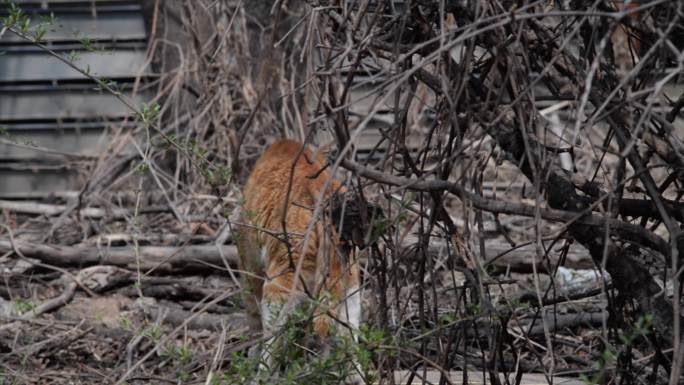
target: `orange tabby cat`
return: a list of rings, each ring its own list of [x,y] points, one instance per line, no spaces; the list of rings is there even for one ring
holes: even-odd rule
[[[314,304],[313,328],[321,341],[326,341],[332,330],[349,334],[358,329],[361,316],[358,265],[350,244],[341,238],[337,231],[340,219],[340,203],[347,204],[342,198],[346,191],[327,169],[324,156],[320,153],[316,156],[300,143],[290,140],[280,140],[268,147],[257,162],[244,188],[244,201],[238,219],[238,247],[245,285],[248,291],[247,306],[252,317],[260,317],[264,335],[273,336],[296,307],[308,304]],[[267,343],[262,356],[266,365],[271,362]],[[350,219],[346,213],[344,217],[356,230],[358,217]],[[349,233],[350,226],[343,226],[342,235]],[[349,209],[353,213],[359,210]]]

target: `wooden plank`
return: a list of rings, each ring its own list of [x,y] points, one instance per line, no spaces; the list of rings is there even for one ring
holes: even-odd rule
[[[107,147],[109,139],[102,129],[74,130],[75,129],[64,130],[35,130],[20,132],[15,132],[9,128],[7,138],[0,137],[0,160],[17,160],[36,159],[46,155],[50,155],[53,153],[37,149],[29,148],[32,146],[37,146],[57,153],[68,154],[96,156]]]
[[[0,122],[5,121],[47,119],[53,120],[60,119],[78,119],[98,117],[119,118],[132,115],[133,112],[111,94],[91,92],[87,90],[79,91],[59,91],[37,93],[29,92],[17,92],[13,94],[0,94]],[[140,106],[148,99],[143,95],[138,94],[134,96],[128,93],[123,96],[128,98],[134,106]]]
[[[33,192],[35,191],[7,192],[0,192],[0,199],[12,199],[10,200],[18,199],[25,200],[23,199],[43,200],[49,198],[59,198],[65,200],[77,198],[79,195],[80,191],[76,190],[61,190],[62,191],[39,192],[41,191]]]
[[[102,131],[107,127],[113,126],[130,129],[137,127],[136,122],[131,120],[121,121],[111,121],[92,120],[88,121],[68,122],[61,122],[57,121],[51,122],[21,122],[6,124],[1,126],[11,133],[20,134],[27,131],[68,131],[73,130],[77,131],[94,130]],[[1,87],[0,92],[2,92]]]
[[[0,196],[16,196],[26,192],[41,193],[46,193],[71,190],[78,185],[78,179],[76,171],[66,170],[34,171],[36,172],[16,170],[9,170],[0,168],[0,180],[4,181],[0,185]]]
[[[543,374],[531,373],[526,373],[522,375],[521,385],[537,385],[548,384],[549,382]],[[482,385],[491,384],[489,376],[477,371],[470,371],[468,374],[468,385]],[[554,377],[553,384],[558,385],[584,385],[584,382],[574,378]],[[441,372],[434,370],[428,370],[425,378],[427,384],[439,384],[440,376]],[[395,380],[397,384],[404,384],[408,385],[407,380],[410,375],[411,371],[397,371],[395,374]],[[463,385],[463,372],[459,371],[449,371],[449,377],[450,381],[455,384]],[[410,384],[423,384],[423,379],[417,376],[423,374],[422,370],[417,370],[417,375]],[[499,375],[503,384],[504,379],[503,375]],[[511,383],[515,379],[511,375]]]
[[[354,143],[358,151],[359,160],[365,160],[368,152],[374,148],[382,138],[380,128],[386,129],[390,126],[381,120],[372,119],[369,123],[366,128],[356,137]],[[327,131],[322,130],[317,133],[317,143],[330,143],[334,141],[334,137]],[[378,147],[381,153],[388,147],[389,141],[386,141]],[[350,120],[350,126],[353,127],[358,121],[358,119],[352,117]],[[354,135],[354,131],[352,131],[352,135]]]
[[[391,88],[391,85],[384,88],[383,89],[379,88],[380,84],[367,83],[363,85],[356,85],[349,91],[350,112],[358,115],[365,116],[376,107],[380,111],[388,111],[393,109],[395,105],[395,95],[392,94],[382,101],[387,94],[387,89]]]
[[[74,80],[87,78],[60,60],[44,52],[18,52],[0,55],[0,81],[10,81],[14,82],[29,81]],[[81,69],[89,69],[90,74],[97,77],[104,77],[110,79],[135,77],[139,72],[146,73],[144,66],[145,56],[144,52],[136,50],[117,50],[108,52],[94,51],[85,51],[79,52],[78,59],[74,64]]]
[[[89,38],[95,41],[106,40],[142,40],[146,38],[146,33],[143,19],[141,13],[105,13],[101,12],[96,15],[90,14],[55,14],[56,22],[48,26],[43,40],[50,42],[79,41],[85,37]],[[13,33],[7,33],[0,39],[0,43],[22,43],[26,41]],[[36,25],[39,20],[32,18],[32,24]]]

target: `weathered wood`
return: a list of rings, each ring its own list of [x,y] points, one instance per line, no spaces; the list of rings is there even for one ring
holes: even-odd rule
[[[546,323],[551,332],[558,331],[567,328],[574,328],[587,325],[595,326],[599,326],[608,320],[608,313],[604,311],[583,311],[578,313],[564,314],[548,314],[544,316],[544,320],[538,319],[532,324],[531,320],[525,320],[520,323],[521,330],[525,335],[536,336],[544,336],[544,327],[543,323]]]
[[[72,266],[100,264],[119,266],[129,268],[137,268],[139,262],[141,268],[146,269],[157,267],[164,270],[175,269],[201,264],[225,267],[224,262],[234,265],[237,263],[237,251],[235,245],[189,245],[184,247],[144,246],[136,248],[132,247],[80,246],[65,246],[33,243],[16,240],[15,245],[28,257],[36,258],[46,263],[62,266]],[[531,256],[534,251],[530,248],[524,248],[505,255],[491,262],[492,265],[505,268],[509,267],[520,270],[531,270]],[[0,252],[12,251],[12,247],[9,241],[0,239]],[[492,246],[488,251],[497,251],[496,246]],[[430,253],[439,253],[432,248]],[[99,214],[99,212],[92,212],[88,214]]]
[[[0,200],[0,209],[4,209],[19,213],[52,216],[61,215],[67,209],[67,205],[61,205],[47,204],[35,202],[28,202],[4,200]],[[117,219],[128,217],[135,215],[135,211],[127,209],[117,208],[108,209],[104,208],[86,207],[78,210],[81,217],[96,219],[104,218]],[[137,213],[139,215],[150,213],[168,212],[168,208],[164,207],[154,207],[138,210]]]
[[[237,251],[235,246],[229,245],[220,246],[192,245],[184,247],[160,247],[156,246],[128,247],[79,247],[41,244],[15,240],[14,245],[27,257],[35,258],[49,264],[61,266],[84,266],[97,264],[118,266],[133,269],[168,271],[211,265],[221,268],[225,267],[224,263],[237,264]],[[13,250],[10,240],[0,240],[0,253],[8,252]]]
[[[93,157],[98,155],[105,151],[110,139],[104,133],[104,128],[83,130],[73,129],[63,129],[56,125],[52,129],[44,130],[35,130],[20,132],[16,132],[10,129],[8,131],[10,140],[0,138],[0,160],[15,160],[28,161],[36,159],[49,159],[64,162],[74,158]]]
[[[56,199],[54,198],[66,200],[77,198],[79,194],[79,191],[72,190],[60,191],[33,191],[21,193],[9,191],[5,191],[0,188],[0,199]]]
[[[133,112],[111,94],[91,92],[92,86],[87,89],[63,91],[45,92],[39,94],[29,93],[8,93],[0,94],[0,120],[5,121],[34,119],[56,119],[105,117],[110,118],[118,118],[130,116]],[[131,101],[132,105],[142,105],[148,99],[140,94],[133,95],[129,92],[123,92],[123,97]]]
[[[51,81],[55,79],[66,80],[86,79],[87,78],[50,54],[43,52],[11,52],[0,56],[0,81]],[[80,68],[88,70],[91,75],[110,79],[134,77],[140,74],[146,74],[145,67],[145,52],[141,50],[119,49],[114,52],[100,51],[82,51],[78,53],[78,59],[73,63]]]
[[[47,194],[56,191],[64,191],[73,189],[73,186],[77,184],[78,176],[74,170],[48,170],[44,171],[38,170],[29,170],[25,171],[8,169],[0,166],[0,195],[5,196],[14,196],[23,197],[22,193],[28,191],[35,193]]]
[[[521,385],[537,385],[548,384],[549,382],[543,374],[531,373],[527,373],[522,375]],[[468,384],[473,385],[483,385],[492,383],[489,376],[479,371],[470,371],[468,374]],[[584,383],[578,379],[558,377],[553,377],[553,384],[560,385],[583,385]],[[434,370],[428,370],[425,377],[427,381],[424,383],[431,384],[439,384],[441,372]],[[463,371],[449,371],[449,380],[454,384],[463,385]],[[396,384],[408,384],[406,381],[411,373],[410,371],[398,371],[394,373]],[[417,375],[423,375],[422,370],[418,370],[411,384],[423,384],[423,380]],[[505,383],[503,375],[500,375],[501,383]],[[511,375],[510,381],[513,383],[514,379]]]
[[[224,326],[231,330],[241,329],[248,330],[252,327],[253,320],[247,314],[238,312],[228,315],[218,315],[205,312],[201,313],[196,313],[180,309],[161,306],[156,304],[150,305],[145,305],[139,302],[139,307],[152,319],[162,319],[164,323],[169,324],[175,327],[186,324],[188,328],[193,329],[217,330]]]
[[[480,256],[480,260],[483,261],[483,265],[487,265],[509,269],[514,272],[527,273],[532,273],[532,257],[537,252],[534,244],[530,244],[513,247],[501,241],[491,240],[493,241],[485,241],[485,256]],[[565,257],[564,266],[577,269],[590,269],[594,267],[591,259],[586,249],[580,245],[574,243],[570,247]],[[428,250],[431,255],[438,257],[446,255],[449,250],[445,242],[436,240],[430,243]],[[561,253],[557,250],[550,250],[548,256],[551,266],[555,266],[559,261]],[[538,271],[548,273],[548,262],[543,260],[537,260],[537,267]],[[418,240],[414,238],[407,238],[403,243],[405,250],[407,246],[417,244]],[[480,254],[479,250],[472,250],[476,255]],[[549,243],[545,243],[546,248]]]
[[[0,332],[6,330],[16,328],[18,321],[25,321],[33,319],[43,314],[54,310],[70,302],[74,296],[78,284],[73,281],[65,284],[64,290],[60,295],[45,301],[31,310],[21,315],[16,317],[17,322],[6,323],[0,325]]]
[[[93,14],[63,14],[55,11],[57,22],[49,27],[43,37],[43,41],[49,42],[81,40],[84,36],[94,41],[109,40],[145,40],[146,34],[143,19],[138,12],[131,12],[130,14],[98,12],[96,16]],[[12,33],[8,33],[2,37],[1,42],[25,42],[22,38]]]

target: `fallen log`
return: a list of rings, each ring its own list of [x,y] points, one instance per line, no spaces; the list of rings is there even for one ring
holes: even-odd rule
[[[198,329],[215,330],[223,326],[231,330],[242,329],[251,330],[261,325],[255,325],[251,317],[244,313],[238,312],[228,315],[220,315],[203,312],[198,313],[175,308],[171,308],[158,305],[140,305],[139,305],[147,316],[152,319],[160,319],[164,323],[176,327],[184,325],[191,329]]]
[[[74,296],[76,290],[77,284],[76,282],[68,282],[65,286],[64,291],[59,295],[45,301],[31,310],[14,318],[15,322],[10,322],[0,325],[0,332],[11,329],[16,327],[20,321],[26,321],[31,320],[45,313],[50,312],[70,302]]]
[[[566,328],[576,328],[584,326],[599,326],[608,320],[608,313],[604,311],[593,312],[587,312],[564,314],[548,314],[544,316],[544,320],[538,319],[524,320],[520,326],[524,334],[532,336],[544,336],[544,322],[551,332],[556,332]]]
[[[142,270],[171,271],[190,268],[226,267],[226,263],[233,265],[237,264],[237,248],[232,245],[191,245],[180,247],[147,246],[135,247],[104,247],[82,246],[68,246],[33,243],[22,241],[14,240],[15,247],[28,258],[35,258],[52,265],[64,266],[112,265],[135,270]],[[9,240],[0,240],[0,253],[15,251]]]
[[[0,200],[0,209],[6,209],[17,213],[49,216],[55,216],[60,215],[70,208],[66,205],[48,204],[44,203],[4,200]],[[136,210],[117,208],[110,208],[85,207],[78,210],[80,216],[92,219],[100,219],[104,218],[119,219],[129,217],[136,215]],[[138,209],[137,214],[151,214],[169,211],[168,207],[161,206],[159,207],[153,207]]]
[[[165,272],[190,268],[197,269],[225,268],[227,264],[236,267],[238,260],[236,245],[191,245],[174,247],[170,246],[141,246],[136,248],[132,246],[114,247],[84,245],[68,246],[37,243],[15,240],[14,244],[26,257],[35,258],[52,265],[63,266],[113,265],[135,270],[140,269],[146,271],[152,269],[159,272]],[[532,256],[535,251],[533,245],[513,249],[497,244],[486,247],[489,262],[483,263],[522,272],[532,271]],[[588,268],[592,267],[590,258],[575,254],[572,258],[567,258],[565,266],[575,268]],[[0,253],[13,251],[11,241],[0,238]],[[430,252],[436,255],[444,253],[443,247],[430,247]],[[545,263],[538,261],[537,269],[546,270]]]

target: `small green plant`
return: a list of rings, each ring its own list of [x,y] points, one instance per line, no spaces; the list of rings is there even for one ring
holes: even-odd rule
[[[596,364],[596,373],[592,376],[583,375],[580,377],[583,382],[588,385],[598,384],[603,382],[603,378],[608,368],[615,367],[618,361],[618,357],[620,354],[613,345],[608,345],[603,351],[600,358]],[[646,314],[638,319],[634,326],[628,333],[624,333],[619,336],[622,351],[627,348],[631,347],[639,337],[647,336],[651,331],[653,324],[653,314]]]
[[[24,314],[29,312],[35,309],[35,305],[33,302],[23,299],[18,299],[14,301],[14,307],[18,314]]]
[[[18,24],[24,24],[23,20],[29,17],[15,4],[10,2],[8,10],[8,15],[2,18],[2,22],[5,27],[10,28]]]
[[[193,355],[193,351],[189,346],[185,345],[179,346],[171,345],[166,348],[164,353],[169,357],[175,361],[182,365],[189,363],[192,359]]]
[[[449,311],[451,312],[444,313],[439,316],[439,320],[440,324],[447,325],[452,324],[458,321],[460,318],[455,311]]]
[[[398,216],[392,220],[383,216],[379,216],[374,219],[372,225],[371,223],[372,228],[371,241],[375,241],[383,235],[388,233],[393,225],[396,223],[399,223]]]
[[[190,380],[191,378],[191,374],[183,370],[181,370],[176,374],[176,378],[182,383],[184,383]]]
[[[236,352],[234,352],[231,357],[231,363],[229,372],[224,374],[221,379],[217,376],[215,384],[246,383],[256,378],[256,371],[257,373],[259,363],[257,359],[251,359]]]
[[[12,28],[12,29],[35,43],[42,43],[49,27],[55,23],[56,19],[53,13],[46,15],[40,17],[40,22],[32,26],[31,20],[25,12],[14,3],[10,2],[8,10],[8,15],[0,19],[3,25],[7,28]]]
[[[384,330],[375,328],[365,325],[361,325],[358,338],[360,343],[361,343],[372,349],[376,348],[381,345],[388,343],[389,338]]]
[[[119,318],[119,324],[121,325],[122,329],[129,331],[131,330],[131,322],[129,318],[125,315],[121,315]]]
[[[66,55],[66,59],[70,62],[74,63],[80,60],[80,54],[78,51],[72,50]]]
[[[158,325],[152,325],[144,330],[143,332],[143,336],[147,338],[156,343],[157,343],[161,340],[162,336],[162,330],[160,326]]]
[[[99,77],[97,84],[94,88],[95,91],[108,91],[113,93],[116,95],[121,95],[125,89],[124,85],[112,80],[105,77]]]
[[[625,346],[631,346],[637,338],[648,335],[652,327],[653,321],[653,314],[645,314],[638,319],[630,333],[620,335],[620,339]]]
[[[209,184],[215,187],[224,185],[228,184],[231,178],[231,170],[223,165],[218,165],[214,164],[211,168],[211,164],[207,163],[206,168],[202,173],[205,178]]]
[[[161,112],[161,106],[157,103],[150,103],[152,104],[143,103],[137,115],[137,119],[143,123],[147,125],[151,125],[159,116]],[[102,85],[106,87],[106,84]]]
[[[472,303],[468,303],[465,307],[465,313],[471,316],[477,316],[481,315],[483,310],[480,304]]]
[[[238,339],[241,342],[246,342],[251,338],[248,334],[244,334],[239,336]],[[250,291],[246,289],[245,290],[248,294]]]
[[[84,48],[89,51],[94,51],[94,43],[92,39],[92,38],[85,36],[80,39],[80,41]]]
[[[37,26],[36,27],[33,32],[33,38],[35,42],[42,42],[45,35],[47,31],[47,26],[41,23]]]
[[[169,150],[177,146],[177,140],[178,142],[177,136],[175,133],[171,133],[167,135],[166,135],[165,139],[166,140],[159,144],[160,148],[161,147],[165,150]]]
[[[6,127],[0,127],[0,137],[4,137],[5,139],[14,143],[26,146],[34,147],[38,148],[40,146],[38,146],[33,142],[25,138],[19,137],[17,137],[11,134]]]
[[[621,344],[619,352],[616,347],[612,345],[608,345],[603,351],[600,358],[595,366],[597,372],[590,377],[584,374],[579,378],[586,384],[591,385],[604,383],[607,370],[614,368],[619,365],[620,357],[627,350],[631,349],[637,338],[646,336],[651,333],[653,317],[653,314],[646,314],[638,319],[634,326],[628,333],[624,333],[619,336]]]
[[[611,346],[607,346],[603,351],[600,358],[596,365],[597,372],[590,377],[584,374],[579,377],[581,381],[588,385],[598,384],[603,382],[602,380],[606,372],[607,368],[614,366],[617,360],[617,353]]]
[[[262,347],[269,350],[270,357],[269,362],[262,362],[260,357],[249,357],[239,353],[233,353],[228,372],[214,378],[212,384],[258,383],[262,384],[285,385],[305,384],[309,385],[328,384],[343,384],[350,376],[359,374],[367,381],[374,381],[373,366],[373,358],[375,349],[390,340],[382,330],[365,327],[359,332],[359,342],[355,342],[350,335],[342,333],[344,327],[332,325],[329,336],[321,340],[314,331],[314,314],[320,314],[320,307],[305,306],[294,311],[287,317],[284,325],[279,331],[272,344]]]
[[[147,162],[143,161],[136,167],[136,173],[140,175],[145,175],[149,170],[149,165]]]

